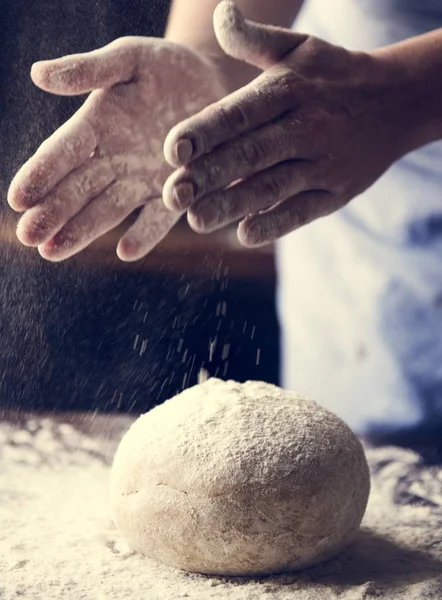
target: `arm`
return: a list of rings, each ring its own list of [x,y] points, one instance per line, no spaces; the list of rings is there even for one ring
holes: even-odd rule
[[[232,91],[246,84],[256,77],[260,73],[257,68],[232,58],[223,52],[216,39],[213,27],[213,13],[220,0],[174,0],[172,4],[165,36],[168,40],[185,45],[200,51],[212,59],[219,70],[221,79],[228,91]],[[246,18],[258,22],[287,28],[291,27],[303,3],[303,0],[237,0],[236,4]]]
[[[170,164],[179,168],[167,181],[163,189],[163,199],[171,210],[188,210],[188,222],[197,232],[206,233],[240,220],[238,235],[243,244],[251,246],[267,243],[341,208],[372,185],[392,164],[411,151],[442,137],[442,29],[368,53],[349,51],[312,37],[243,20],[232,3],[225,1],[214,17],[225,15],[225,24],[216,28],[218,40],[227,53],[257,66],[270,65],[251,83],[175,127],[166,139],[165,154]],[[292,37],[292,50],[287,52]],[[272,48],[275,61],[271,65]]]
[[[409,131],[409,151],[442,138],[442,28],[430,33],[418,36],[405,41],[376,50],[372,54],[377,61],[380,67],[398,73],[396,87],[392,95],[391,110],[391,117],[393,121],[399,121],[402,127]]]

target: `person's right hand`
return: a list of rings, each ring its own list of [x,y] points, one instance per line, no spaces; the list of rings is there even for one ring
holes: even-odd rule
[[[214,16],[214,24],[218,42],[227,55],[264,70],[252,82],[175,126],[165,140],[165,157],[177,169],[166,181],[163,191],[164,202],[173,211],[188,210],[188,223],[197,233],[209,233],[236,222],[239,241],[245,246],[254,247],[270,243],[293,231],[342,208],[376,182],[393,163],[412,150],[437,138],[429,129],[437,131],[440,109],[432,103],[432,118],[425,120],[423,91],[416,93],[422,81],[418,71],[410,72],[410,51],[402,52],[400,61],[394,46],[371,53],[353,51],[301,33],[247,20],[231,0],[218,3]],[[421,56],[437,54],[438,40],[425,43],[431,49]]]
[[[155,38],[129,37],[119,39],[96,51],[37,63],[33,66],[31,74],[34,83],[46,91],[61,95],[74,95],[92,92],[77,113],[47,140],[40,147],[15,176],[7,196],[12,208],[23,213],[16,233],[23,244],[37,247],[41,255],[51,261],[63,260],[82,250],[94,240],[122,222],[137,209],[141,210],[134,223],[118,242],[117,253],[122,260],[135,260],[147,254],[168,232],[181,215],[167,210],[162,201],[162,185],[172,170],[163,158],[163,142],[171,127],[221,97],[224,93],[214,74],[213,66],[197,53],[185,47]]]

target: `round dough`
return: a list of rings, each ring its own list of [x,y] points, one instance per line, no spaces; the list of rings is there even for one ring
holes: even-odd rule
[[[111,504],[116,525],[130,547],[148,556],[181,569],[207,574],[232,575],[260,575],[296,570],[314,565],[336,554],[354,539],[366,507],[370,487],[368,467],[361,444],[349,428],[337,417],[314,402],[266,383],[252,381],[243,383],[211,379],[188,389],[139,418],[122,439],[114,460],[111,482]]]

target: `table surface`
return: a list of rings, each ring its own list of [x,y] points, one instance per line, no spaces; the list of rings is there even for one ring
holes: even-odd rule
[[[215,578],[186,573],[164,566],[131,551],[121,540],[111,521],[107,503],[110,465],[119,440],[133,421],[132,417],[88,413],[40,414],[3,411],[0,416],[0,599],[5,600],[20,597],[28,599],[141,599],[158,600],[227,598],[233,600],[274,598],[283,600],[361,600],[374,597],[391,600],[442,598],[442,466],[424,466],[414,452],[388,447],[366,450],[372,476],[372,492],[363,526],[356,541],[336,559],[305,572],[254,579]]]

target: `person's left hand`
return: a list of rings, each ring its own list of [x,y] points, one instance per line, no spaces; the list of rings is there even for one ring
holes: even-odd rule
[[[311,37],[283,29],[261,25],[245,20],[231,1],[224,1],[215,10],[214,21],[218,41],[226,53],[264,69],[263,73],[248,85],[174,127],[166,138],[165,155],[170,164],[178,168],[168,179],[163,190],[164,203],[171,211],[188,209],[188,222],[196,232],[207,233],[241,219],[237,235],[244,245],[255,246],[268,243],[318,218],[337,210],[376,181],[392,163],[409,150],[408,126],[399,110],[401,71],[371,54],[352,52]]]
[[[160,39],[140,37],[123,37],[95,51],[35,63],[31,72],[34,83],[44,90],[58,95],[77,95],[91,92],[81,108],[41,146],[14,177],[7,195],[12,208],[23,213],[17,228],[17,236],[24,245],[37,247],[42,257],[52,261],[59,261],[73,256],[102,235],[122,223],[130,214],[136,218],[118,241],[117,252],[121,260],[131,261],[141,258],[157,245],[179,219],[180,214],[168,211],[162,202],[161,193],[164,182],[172,170],[164,159],[163,144],[167,133],[173,125],[219,98],[225,93],[212,63],[206,56],[183,46]]]

